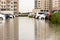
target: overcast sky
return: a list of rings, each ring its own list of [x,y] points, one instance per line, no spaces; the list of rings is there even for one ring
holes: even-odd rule
[[[32,10],[33,8],[34,10],[34,0],[19,0],[19,11],[22,12],[29,12],[27,11],[31,12]]]

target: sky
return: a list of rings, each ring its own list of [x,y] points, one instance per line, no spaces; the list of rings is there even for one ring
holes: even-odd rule
[[[31,12],[32,10],[33,8],[34,10],[34,0],[19,0],[19,11],[22,12]]]

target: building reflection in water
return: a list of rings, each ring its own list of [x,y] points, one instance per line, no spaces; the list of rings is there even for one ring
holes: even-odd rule
[[[49,30],[50,31],[48,26],[50,26],[44,22],[46,21],[44,20],[35,20],[36,23],[35,26],[36,24],[35,29],[36,40],[46,40],[46,36],[47,38],[49,34]]]
[[[45,20],[34,20],[35,21],[35,40],[60,40],[60,31],[59,32],[58,31],[56,31],[56,29],[53,28],[56,27],[56,25],[53,25],[49,23],[48,21],[45,21]],[[55,26],[53,27],[53,26]],[[58,30],[58,29],[57,29]]]
[[[7,20],[2,20],[2,21],[0,21],[0,40],[18,40],[21,39],[21,40],[24,38],[24,40],[27,39],[28,40],[29,38],[33,40],[60,40],[60,26],[59,25],[54,25],[50,23],[48,21],[45,21],[45,20],[36,20],[36,19],[29,19],[29,18],[14,18],[14,19],[7,19]],[[20,36],[18,36],[19,35],[19,32],[22,32],[22,33],[20,33]],[[35,31],[34,31],[34,27],[35,27]],[[25,23],[24,26],[23,23]],[[20,29],[20,28],[23,28],[23,29]],[[25,36],[22,36],[24,34]],[[19,22],[19,20],[21,21]],[[19,27],[20,26],[20,28]],[[21,27],[21,26],[23,26]],[[23,30],[21,31],[21,30]],[[36,32],[34,33],[34,32]],[[28,36],[26,37],[26,36]],[[34,39],[34,38],[36,38]],[[19,24],[20,24],[20,25]],[[19,26],[18,25],[19,25]],[[20,29],[20,30],[19,29]],[[26,32],[25,32],[26,31]],[[35,35],[34,34],[35,34]],[[27,38],[28,37],[28,38]]]
[[[10,19],[4,20],[0,22],[0,40],[18,40],[18,18],[14,18],[16,19]]]

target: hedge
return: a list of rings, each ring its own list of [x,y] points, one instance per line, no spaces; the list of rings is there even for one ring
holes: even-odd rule
[[[51,22],[54,24],[60,24],[60,12],[58,12],[54,13],[51,17]]]

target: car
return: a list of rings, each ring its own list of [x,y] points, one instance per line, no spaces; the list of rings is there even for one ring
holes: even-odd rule
[[[44,18],[47,19],[48,19],[50,12],[45,12],[46,17]]]
[[[34,13],[33,17],[35,18],[36,17],[36,13]]]
[[[28,17],[34,17],[34,13],[30,13],[29,12]]]
[[[0,18],[3,19],[5,19],[5,15],[1,14],[0,13]]]
[[[10,18],[14,18],[16,16],[12,14],[5,14],[6,19]]]
[[[48,12],[38,12],[40,13],[36,13],[34,17],[34,18],[39,19],[43,19],[47,20],[48,18],[48,14],[51,14]]]
[[[51,16],[54,14],[50,13],[48,15],[48,19],[51,20]]]
[[[35,13],[34,18],[37,19],[39,18],[39,14],[37,13]]]
[[[9,18],[14,18],[15,16],[16,15],[10,14],[9,13]]]
[[[45,13],[38,13],[39,15],[39,19],[41,19],[41,20],[46,18],[46,17]]]

